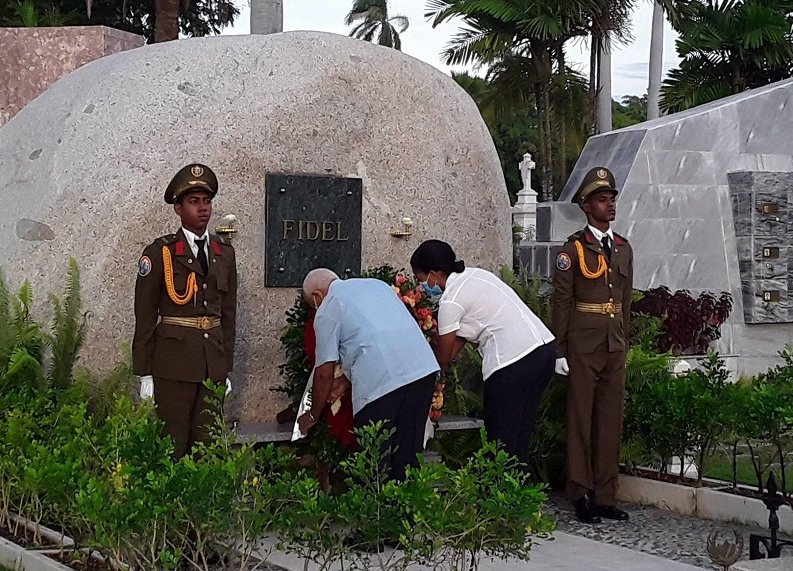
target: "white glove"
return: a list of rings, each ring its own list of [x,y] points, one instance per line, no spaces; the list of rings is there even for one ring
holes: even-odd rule
[[[227,377],[225,381],[226,390],[224,396],[228,396],[232,391],[232,385],[230,379]]]
[[[561,375],[567,376],[569,373],[569,367],[566,357],[557,358],[555,362],[555,373]]]
[[[140,376],[140,398],[144,400],[152,398],[154,394],[153,381],[153,377],[150,375]]]

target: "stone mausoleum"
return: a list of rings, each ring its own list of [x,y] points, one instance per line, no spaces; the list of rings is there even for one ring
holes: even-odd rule
[[[283,404],[271,389],[281,383],[277,367],[285,360],[278,339],[304,273],[319,264],[352,274],[375,265],[407,266],[412,250],[425,238],[442,238],[452,243],[468,263],[495,270],[511,261],[511,230],[508,197],[496,150],[474,102],[449,76],[398,51],[342,36],[309,31],[268,35],[204,38],[146,46],[101,58],[70,73],[17,113],[0,131],[0,267],[13,287],[29,278],[43,308],[47,293],[61,290],[69,256],[75,257],[81,267],[84,305],[91,314],[82,360],[99,373],[115,365],[133,332],[133,292],[140,252],[156,237],[177,230],[178,219],[163,199],[164,188],[179,168],[193,161],[207,164],[217,173],[221,188],[215,200],[215,226],[232,213],[238,220],[233,240],[239,269],[238,337],[231,412],[244,421],[270,420]]]
[[[675,290],[730,292],[735,306],[716,347],[736,372],[753,373],[768,368],[784,345],[793,342],[793,138],[793,80],[786,80],[669,116],[590,138],[558,201],[537,206],[537,242],[522,247],[522,260],[540,274],[551,275],[558,246],[586,223],[582,211],[569,202],[585,173],[594,166],[606,166],[614,172],[619,189],[615,230],[629,238],[635,253],[635,288],[646,289],[663,285]]]

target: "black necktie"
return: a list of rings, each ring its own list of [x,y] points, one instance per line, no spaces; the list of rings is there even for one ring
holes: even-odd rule
[[[198,248],[197,259],[201,267],[202,271],[205,276],[208,274],[208,262],[204,247],[205,239],[196,239],[195,242]]]
[[[603,235],[602,239],[601,241],[608,260],[610,260],[611,256],[611,250],[608,235]]]

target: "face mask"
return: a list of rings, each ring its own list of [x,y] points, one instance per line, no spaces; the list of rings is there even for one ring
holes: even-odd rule
[[[437,283],[435,286],[430,287],[428,283],[429,282],[425,281],[420,284],[424,291],[427,296],[431,298],[438,297],[442,295],[443,291]]]

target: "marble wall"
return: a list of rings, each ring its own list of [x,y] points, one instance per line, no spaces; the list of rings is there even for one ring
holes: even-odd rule
[[[793,323],[760,323],[767,319],[782,321],[786,300],[770,315],[760,315],[760,306],[743,307],[755,297],[745,298],[742,282],[750,252],[768,243],[787,244],[787,194],[791,181],[787,174],[793,172],[793,80],[786,80],[682,112],[589,139],[556,208],[569,209],[568,202],[584,173],[593,166],[602,165],[613,169],[619,189],[615,230],[629,238],[635,253],[635,286],[644,289],[664,285],[674,290],[730,292],[735,306],[716,347],[721,353],[734,356],[738,371],[752,373],[769,366],[786,343],[793,343]],[[780,222],[764,217],[752,219],[760,237],[751,246],[739,238],[746,238],[750,194],[755,201],[778,201]],[[767,288],[787,292],[786,271],[781,262],[760,267],[761,278],[770,280]],[[731,193],[730,173],[748,173],[752,176],[752,189]],[[566,216],[557,216],[560,225],[570,227]],[[734,174],[734,181],[747,174]]]
[[[0,28],[0,116],[0,127],[4,124],[29,102],[36,98],[60,78],[91,61],[107,55],[143,46],[145,42],[143,37],[127,32],[102,26],[72,26],[66,27],[14,28]]]

